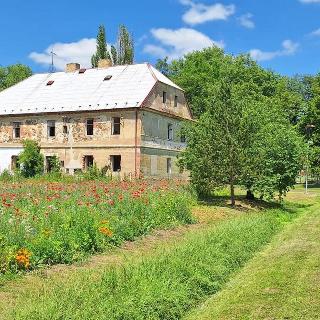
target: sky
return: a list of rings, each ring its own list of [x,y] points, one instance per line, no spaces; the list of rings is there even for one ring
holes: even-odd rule
[[[111,44],[115,43],[119,24],[124,24],[133,35],[135,43],[135,62],[150,62],[154,64],[158,59],[167,56],[172,60],[194,50],[198,50],[215,44],[231,54],[249,53],[261,65],[284,75],[313,74],[320,72],[320,0],[163,0],[159,1],[101,0],[56,0],[52,1],[28,0],[11,0],[1,2],[0,37],[0,65],[4,66],[16,63],[22,63],[30,66],[34,72],[48,72],[51,59],[50,52],[55,51],[54,63],[56,70],[63,70],[67,62],[79,62],[84,67],[90,67],[90,58],[95,50],[95,39],[99,24],[105,25],[107,32],[107,41]]]

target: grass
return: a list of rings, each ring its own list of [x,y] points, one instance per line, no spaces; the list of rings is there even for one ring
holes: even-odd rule
[[[6,182],[0,183],[0,283],[3,274],[20,272],[58,263],[71,263],[82,259],[91,254],[104,251],[111,246],[118,245],[128,240],[132,241],[137,237],[148,233],[155,228],[166,228],[193,222],[190,207],[192,200],[192,195],[185,189],[183,184],[177,181],[142,181],[127,182],[83,181],[66,183],[45,181],[33,179],[22,184]]]
[[[96,319],[180,319],[189,311],[210,296],[220,291],[235,272],[239,270],[281,230],[289,222],[298,215],[296,210],[287,210],[279,208],[252,212],[252,210],[237,211],[239,216],[233,216],[219,222],[210,224],[196,232],[189,233],[180,241],[173,245],[161,247],[151,254],[145,256],[132,258],[123,263],[116,263],[107,268],[97,269],[83,269],[61,279],[56,277],[44,279],[35,289],[23,290],[17,294],[14,300],[14,308],[7,311],[6,319]]]
[[[317,202],[308,212],[297,219],[275,238],[270,245],[253,259],[227,284],[225,288],[188,315],[186,319],[190,320],[201,319],[216,319],[227,320],[232,319],[247,320],[252,319],[256,320],[263,319],[289,319],[294,320],[303,319],[314,320],[319,319],[320,309],[320,231],[320,206]],[[301,197],[304,193],[298,190],[290,194],[296,199]],[[309,200],[314,196],[318,189],[309,194]]]

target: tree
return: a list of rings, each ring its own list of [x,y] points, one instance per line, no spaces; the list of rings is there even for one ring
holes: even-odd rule
[[[21,81],[31,76],[32,75],[32,71],[29,67],[22,64],[15,64],[5,67],[0,67],[0,91],[5,89],[16,84]]]
[[[19,154],[18,159],[21,172],[21,174],[25,177],[33,177],[37,175],[43,174],[44,170],[44,158],[42,154],[40,152],[40,146],[35,141],[31,140],[24,140],[23,143],[23,147],[24,147],[23,151]]]
[[[91,61],[92,67],[94,68],[98,67],[98,63],[100,59],[110,59],[110,57],[107,46],[106,35],[105,27],[102,25],[100,25],[98,30],[97,39],[97,46],[96,53],[92,56]]]
[[[119,65],[132,64],[133,64],[134,60],[134,45],[132,36],[124,25],[120,25],[119,27],[117,43],[117,62]]]
[[[158,59],[155,66],[161,73],[168,77],[170,77],[170,64],[168,62],[168,57],[163,58],[165,59]]]
[[[230,185],[231,204],[235,205],[234,189],[235,185],[241,185],[251,192],[255,191],[262,195],[273,195],[276,191],[281,198],[293,184],[300,166],[302,142],[297,133],[291,126],[286,109],[285,99],[278,93],[283,78],[263,69],[247,56],[242,55],[237,57],[226,55],[219,48],[209,48],[202,51],[191,53],[181,60],[173,62],[170,67],[173,77],[178,80],[178,84],[185,88],[193,110],[200,118],[196,123],[186,128],[186,133],[188,144],[180,159],[180,165],[190,170],[192,183],[200,195],[210,194],[215,188]],[[273,127],[267,126],[271,123]]]

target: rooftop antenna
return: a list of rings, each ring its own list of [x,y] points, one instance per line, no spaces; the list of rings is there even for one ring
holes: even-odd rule
[[[57,54],[52,51],[50,52],[51,56],[51,64],[49,68],[49,73],[53,73],[55,71],[54,60],[54,56],[57,56]]]

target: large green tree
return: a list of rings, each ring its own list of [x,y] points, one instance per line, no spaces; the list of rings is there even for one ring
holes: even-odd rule
[[[209,48],[202,51],[195,52],[178,61],[174,61],[170,66],[170,72],[177,83],[186,89],[188,99],[194,112],[199,118],[197,122],[186,129],[188,145],[180,160],[181,165],[190,170],[192,182],[200,194],[209,193],[216,188],[226,185],[230,185],[231,203],[235,204],[234,193],[234,185],[242,185],[250,191],[255,191],[264,196],[272,196],[276,191],[281,198],[292,185],[299,170],[301,157],[301,141],[296,131],[292,127],[287,110],[286,100],[279,93],[279,88],[283,88],[283,79],[277,75],[260,67],[247,56],[235,56],[225,55],[223,51],[217,48]],[[268,129],[270,122],[274,127]]]
[[[110,56],[107,48],[107,44],[105,27],[102,25],[99,26],[96,42],[97,40],[96,53],[92,56],[91,61],[92,67],[97,67],[100,59],[110,59]]]
[[[10,65],[6,67],[0,67],[0,91],[5,89],[16,84],[21,81],[31,76],[32,72],[31,68],[25,65],[21,64],[13,64],[15,65]]]

